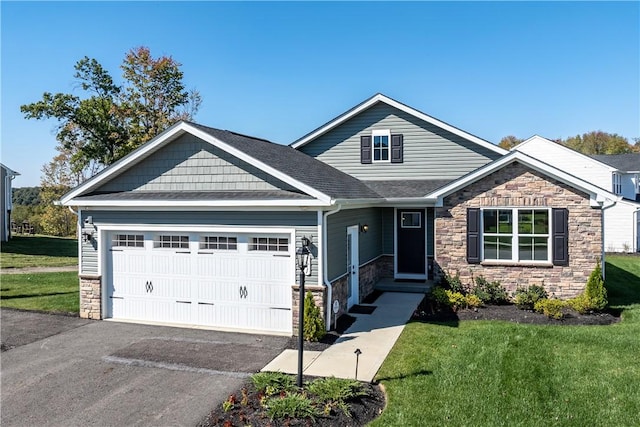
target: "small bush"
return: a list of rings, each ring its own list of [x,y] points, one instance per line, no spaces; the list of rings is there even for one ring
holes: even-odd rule
[[[448,298],[448,304],[454,311],[458,311],[458,309],[466,307],[466,302],[465,297],[462,293],[449,290],[444,290]]]
[[[572,309],[581,314],[586,314],[594,310],[591,303],[584,293],[582,293],[576,297],[566,301],[567,305]]]
[[[337,408],[343,411],[347,416],[351,416],[348,405],[345,402],[356,397],[362,396],[367,394],[364,390],[361,383],[356,380],[344,379],[332,377],[317,379],[307,384],[307,390],[324,403],[324,414],[330,413],[332,409]]]
[[[476,308],[482,306],[482,301],[476,295],[472,294],[469,294],[465,296],[465,301],[466,307],[471,308]]]
[[[499,281],[490,282],[482,276],[478,276],[475,280],[475,286],[472,292],[475,295],[485,304],[491,304],[498,305],[508,302],[508,295],[506,289],[502,287]]]
[[[463,295],[467,293],[467,289],[462,283],[458,272],[455,276],[451,276],[451,275],[445,272],[444,279],[444,284],[443,282],[444,287],[452,291],[457,292],[463,294]]]
[[[519,288],[515,291],[514,296],[514,302],[516,306],[520,309],[525,310],[534,310],[535,303],[540,300],[548,298],[548,294],[542,286],[532,285],[527,288]]]
[[[602,271],[599,261],[589,277],[586,285],[585,292],[584,291],[586,297],[590,302],[594,310],[603,310],[608,305],[607,293],[602,276]]]
[[[299,393],[287,393],[285,396],[268,398],[265,400],[266,412],[267,416],[273,421],[274,419],[295,418],[309,418],[314,421],[316,416],[320,415],[314,406],[313,402],[306,395]]]
[[[268,395],[278,394],[284,392],[293,391],[297,389],[294,379],[294,377],[280,372],[262,372],[252,375],[251,379],[258,392],[262,392]]]
[[[563,312],[563,308],[565,307],[565,303],[558,299],[541,299],[534,304],[534,308],[536,312],[542,313],[548,317],[558,320],[562,319],[564,315]]]
[[[438,307],[449,307],[449,299],[445,289],[440,286],[435,286],[431,291],[431,297]]]
[[[312,292],[308,291],[305,297],[304,304],[304,319],[303,336],[306,341],[316,342],[323,338],[326,333],[325,323],[319,308],[315,303]]]

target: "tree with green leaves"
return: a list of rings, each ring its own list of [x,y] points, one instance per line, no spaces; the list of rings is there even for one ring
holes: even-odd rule
[[[633,152],[633,148],[627,139],[617,134],[611,134],[601,131],[594,131],[568,138],[563,144],[568,147],[587,155],[602,154],[623,154]]]
[[[523,139],[520,139],[512,135],[508,135],[510,136],[503,137],[500,141],[498,145],[502,148],[508,150],[509,150],[524,141]]]
[[[121,66],[123,73],[123,84],[117,84],[97,60],[85,57],[76,63],[74,77],[78,82],[83,95],[45,92],[40,101],[20,106],[22,113],[29,119],[56,119],[59,123],[56,137],[60,144],[59,151],[69,156],[72,171],[88,178],[104,167],[118,160],[181,119],[190,120],[197,112],[201,103],[199,92],[186,90],[183,81],[183,73],[180,69],[181,64],[168,55],[154,58],[147,47],[139,47],[128,51]]]
[[[617,134],[611,134],[601,131],[593,131],[583,134],[570,137],[565,140],[561,139],[555,139],[554,141],[574,150],[587,155],[598,154],[622,154],[636,152],[640,152],[640,139],[634,139],[635,145],[633,145],[625,138]],[[501,138],[499,146],[505,149],[510,149],[524,141],[524,140],[511,135]]]

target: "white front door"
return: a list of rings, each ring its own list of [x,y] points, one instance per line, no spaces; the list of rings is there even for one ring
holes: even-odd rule
[[[359,302],[359,245],[358,241],[359,231],[359,226],[355,225],[347,228],[347,273],[348,281],[347,285],[348,299],[348,307],[351,307]]]

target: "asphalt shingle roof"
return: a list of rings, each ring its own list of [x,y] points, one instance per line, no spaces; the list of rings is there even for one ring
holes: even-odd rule
[[[239,150],[300,182],[305,184],[335,199],[375,199],[381,196],[361,181],[289,146],[277,144],[266,140],[248,136],[225,130],[216,129],[193,123],[189,124],[203,131],[217,139]]]
[[[636,171],[640,170],[640,153],[629,153],[625,154],[603,155],[591,155],[591,157],[599,161],[615,168],[622,171]]]
[[[387,198],[421,197],[423,197],[438,188],[448,184],[452,180],[394,180],[380,181],[368,180],[363,182],[382,197]]]

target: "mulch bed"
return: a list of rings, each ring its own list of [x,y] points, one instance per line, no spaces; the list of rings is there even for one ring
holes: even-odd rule
[[[611,310],[599,313],[581,314],[569,309],[565,310],[563,319],[558,320],[550,318],[543,314],[528,310],[521,310],[512,304],[498,305],[489,305],[474,309],[463,309],[456,312],[451,311],[435,310],[429,299],[425,297],[412,316],[411,321],[424,322],[453,322],[461,320],[499,320],[525,324],[554,325],[609,325],[620,321],[620,312]]]
[[[304,341],[303,346],[303,350],[316,351],[323,351],[333,344],[355,321],[356,317],[346,314],[344,314],[339,317],[335,328],[327,332],[325,336],[318,342],[310,342]],[[298,337],[291,337],[286,348],[291,349],[298,349]],[[331,326],[334,327],[333,323]]]
[[[223,411],[221,406],[213,410],[205,420],[198,427],[222,426],[226,427],[261,426],[277,427],[284,426],[311,426],[330,427],[363,426],[375,419],[380,415],[385,405],[385,396],[379,385],[363,383],[363,387],[369,395],[349,401],[350,417],[339,410],[333,410],[329,416],[320,416],[314,419],[278,419],[270,420],[260,405],[260,397],[250,381],[245,384],[248,399],[246,406],[236,402],[235,407],[227,412]],[[237,402],[241,402],[242,396],[241,390],[237,395]],[[304,377],[305,381],[313,379],[312,377]]]

